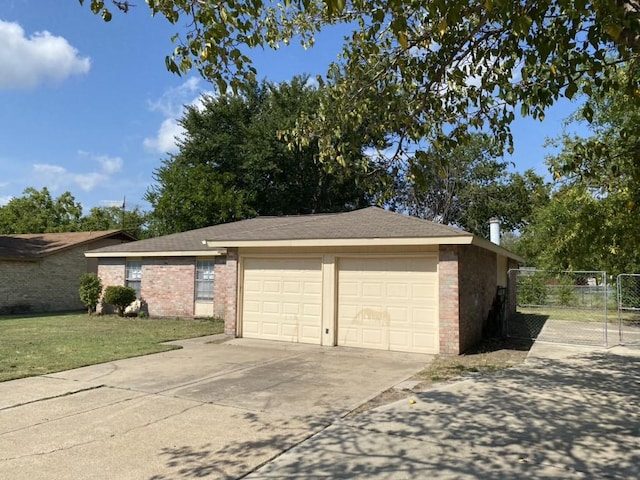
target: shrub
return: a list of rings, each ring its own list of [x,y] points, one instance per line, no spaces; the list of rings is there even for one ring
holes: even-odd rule
[[[79,295],[82,302],[88,309],[88,314],[90,315],[94,312],[96,307],[99,302],[103,287],[100,278],[94,273],[86,273],[81,276],[80,279]]]
[[[573,306],[577,304],[578,298],[575,289],[575,282],[572,278],[567,276],[564,276],[559,278],[558,298],[560,305],[565,306]]]
[[[108,286],[105,291],[104,300],[105,303],[115,306],[119,316],[123,317],[126,307],[134,301],[136,300],[136,290],[130,287],[120,286]]]
[[[518,278],[517,291],[517,303],[520,305],[544,305],[546,300],[547,293],[546,286],[546,280],[544,276],[538,273],[535,273],[531,275],[524,275]]]

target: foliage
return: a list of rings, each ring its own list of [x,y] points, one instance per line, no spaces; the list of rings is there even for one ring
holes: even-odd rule
[[[570,276],[563,275],[559,277],[558,282],[558,286],[557,291],[559,304],[563,306],[572,306],[576,305],[578,300],[575,288],[576,288],[574,279]]]
[[[586,106],[577,110],[568,120],[569,125],[587,120],[591,135],[587,137],[571,136],[566,133],[550,142],[553,146],[561,148],[560,154],[549,158],[549,167],[558,181],[567,184],[583,184],[601,195],[619,192],[628,192],[631,201],[628,205],[629,210],[635,210],[635,204],[640,197],[640,135],[637,127],[640,122],[640,107],[635,102],[640,90],[630,93],[624,89],[619,91],[597,92],[591,95],[590,110]],[[611,75],[620,82],[638,84],[640,71],[636,65],[629,65],[612,71]],[[584,81],[584,86],[589,86],[590,82]]]
[[[136,300],[136,292],[134,288],[123,286],[107,286],[104,295],[104,303],[115,306],[117,311],[118,316],[123,317],[126,307]]]
[[[611,91],[635,91],[635,81],[626,82],[611,74],[610,65],[636,63],[640,49],[640,8],[635,0],[550,0],[544,1],[462,0],[434,1],[398,0],[298,0],[281,3],[260,1],[206,2],[195,0],[146,0],[153,15],[162,16],[173,24],[186,24],[186,33],[173,36],[177,48],[165,59],[168,70],[180,74],[194,68],[217,85],[220,92],[236,91],[256,80],[256,71],[249,56],[252,48],[278,48],[295,40],[312,47],[315,33],[336,24],[353,31],[345,37],[344,50],[323,79],[331,95],[293,133],[298,142],[305,142],[313,133],[319,140],[320,157],[346,163],[351,137],[343,137],[340,130],[346,125],[356,128],[373,119],[381,132],[388,133],[400,146],[396,153],[407,154],[401,144],[423,141],[437,149],[449,150],[472,130],[490,129],[500,143],[512,146],[509,124],[518,112],[543,120],[545,110],[561,97],[572,99],[583,92],[588,97]],[[113,17],[103,0],[89,0],[90,9],[108,21]],[[129,1],[113,2],[121,11],[129,11]],[[584,107],[587,120],[593,106]],[[584,77],[593,80],[587,84],[580,82]]]
[[[534,206],[547,201],[548,191],[542,178],[530,170],[523,174],[507,172],[508,163],[497,159],[499,151],[488,135],[478,134],[470,137],[465,144],[460,144],[449,152],[445,153],[430,149],[425,153],[418,155],[407,171],[398,173],[395,198],[392,205],[395,210],[407,211],[411,215],[459,227],[467,231],[486,237],[489,232],[488,220],[492,217],[499,218],[505,232],[522,228],[527,224]]]
[[[93,207],[88,215],[84,216],[82,206],[68,190],[54,199],[46,187],[39,191],[32,187],[24,189],[23,196],[13,198],[4,206],[0,206],[0,234],[26,234],[116,230],[123,229],[122,219],[123,213],[121,208],[116,206],[106,207]],[[124,230],[130,233],[137,238],[144,238],[148,236],[146,225],[148,214],[142,211],[137,207],[124,212]]]
[[[553,269],[604,270],[611,274],[640,271],[640,224],[637,219],[640,208],[640,135],[636,132],[640,117],[640,109],[624,91],[592,96],[594,108],[588,115],[592,119],[591,129],[592,135],[584,138],[566,135],[554,140],[554,144],[560,147],[560,153],[547,159],[556,180],[556,187],[550,202],[535,211],[533,224],[524,231],[518,247],[521,253],[540,268]],[[571,121],[582,121],[588,116],[583,107],[571,117]],[[629,68],[615,74],[622,80],[630,77]]]
[[[126,358],[170,350],[177,347],[161,343],[179,339],[222,333],[224,329],[224,322],[198,321],[190,319],[124,319],[114,316],[89,317],[84,314],[64,314],[54,315],[48,314],[43,316],[26,315],[0,318],[2,329],[2,342],[0,342],[0,382],[18,378],[40,375]]]
[[[531,274],[523,274],[518,277],[517,292],[517,301],[518,305],[545,305],[547,295],[546,282],[546,276],[542,273],[536,272]]]
[[[138,239],[146,238],[149,235],[146,227],[148,213],[141,211],[139,207],[124,211],[124,218],[122,208],[117,206],[92,207],[89,214],[81,218],[79,227],[80,231],[124,230]]]
[[[155,172],[156,185],[147,191],[146,198],[152,206],[151,227],[156,234],[167,234],[260,215],[278,215],[343,211],[368,205],[367,188],[375,174],[349,170],[339,166],[326,170],[316,162],[317,143],[310,140],[305,147],[291,148],[278,134],[293,125],[301,112],[309,112],[317,108],[321,93],[307,84],[307,77],[295,77],[291,83],[272,84],[264,82],[243,95],[230,94],[206,98],[201,105],[188,107],[180,123],[185,128],[185,138],[180,143],[180,152],[167,158]],[[361,153],[362,147],[350,155],[352,165],[369,162]]]
[[[100,300],[103,288],[100,278],[94,273],[85,273],[80,278],[79,294],[81,302],[88,308],[88,314],[91,315],[94,311]]]
[[[0,233],[7,234],[42,233],[76,231],[82,214],[82,207],[68,191],[54,199],[46,187],[39,191],[31,187],[24,190],[23,196],[13,198],[4,206],[0,206]]]

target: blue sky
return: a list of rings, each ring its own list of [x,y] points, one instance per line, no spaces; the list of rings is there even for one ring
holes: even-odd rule
[[[150,208],[142,198],[153,181],[153,171],[175,146],[173,140],[178,131],[176,120],[180,117],[183,105],[195,101],[202,93],[210,91],[210,86],[195,73],[180,78],[166,71],[163,58],[174,49],[169,39],[177,30],[162,18],[152,18],[143,0],[125,16],[115,12],[113,21],[106,24],[75,0],[1,0],[0,5],[0,167],[0,205],[29,187],[48,188],[55,197],[68,190],[82,203],[86,214],[92,206],[120,204],[126,195],[128,207]],[[340,36],[334,32],[321,33],[313,49],[306,51],[296,46],[284,48],[277,52],[257,50],[253,56],[259,77],[275,81],[289,80],[296,74],[322,74],[340,51]],[[532,168],[545,174],[543,144],[546,137],[560,134],[563,120],[576,106],[564,101],[548,112],[544,122],[520,118],[513,126],[516,152],[510,159],[519,171]]]

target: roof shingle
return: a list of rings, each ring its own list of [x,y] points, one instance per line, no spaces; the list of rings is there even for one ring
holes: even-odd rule
[[[242,241],[263,241],[321,239],[426,238],[461,236],[473,236],[469,232],[421,219],[387,211],[377,207],[370,207],[343,213],[269,217],[260,217],[183,232],[99,249],[92,252],[111,253],[123,252],[132,253],[165,252],[205,252],[209,249],[202,243],[206,241],[227,242]]]
[[[66,249],[101,239],[114,236],[121,235],[130,240],[134,240],[131,236],[118,230],[109,230],[105,231],[52,233],[0,235],[0,259],[7,260],[36,260]]]

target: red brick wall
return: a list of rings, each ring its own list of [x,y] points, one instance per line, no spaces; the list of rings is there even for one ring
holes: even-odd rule
[[[441,245],[439,251],[439,265],[438,269],[439,277],[439,321],[440,353],[456,355],[460,353],[459,347],[460,343],[459,332],[460,309],[459,306],[459,273],[458,250],[460,247],[453,245]]]
[[[162,258],[142,258],[141,298],[147,303],[149,316],[173,316],[190,317],[194,315],[195,290],[195,257],[164,257]],[[237,290],[237,251],[230,250],[227,256],[215,257],[214,314],[225,319],[225,331],[229,334],[235,335]],[[125,258],[109,259],[102,258],[97,271],[104,285],[125,285]],[[113,311],[105,309],[105,314]]]
[[[100,258],[98,264],[97,273],[101,280],[104,289],[108,286],[125,285],[125,258]],[[114,308],[109,305],[98,304],[97,308],[97,312],[107,314],[115,312]]]
[[[142,260],[142,275],[140,296],[146,302],[148,310],[150,316],[194,316],[195,280],[195,257],[167,257],[165,258],[150,258]]]
[[[236,249],[228,249],[226,257],[222,257],[216,261],[215,269],[214,300],[214,311],[217,316],[225,319],[225,333],[229,335],[236,335],[237,309],[238,253]]]
[[[460,304],[460,354],[481,340],[488,315],[496,295],[497,287],[497,257],[496,253],[471,245],[459,246]]]

